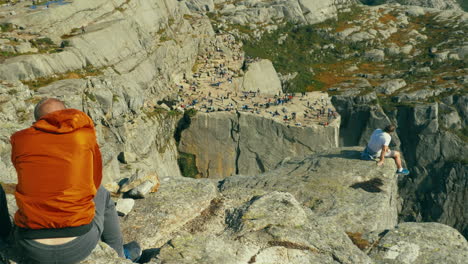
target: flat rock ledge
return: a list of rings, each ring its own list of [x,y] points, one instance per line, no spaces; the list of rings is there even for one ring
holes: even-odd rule
[[[244,263],[342,263],[346,264],[363,263],[460,263],[467,259],[468,243],[458,231],[445,225],[433,223],[397,223],[398,195],[394,163],[389,159],[382,167],[377,167],[375,162],[359,160],[360,147],[331,149],[315,155],[285,160],[275,169],[267,173],[249,176],[241,175],[232,176],[222,180],[175,177],[161,178],[161,185],[158,192],[149,194],[143,199],[137,199],[132,211],[120,219],[125,242],[137,240],[144,249],[142,262],[159,264],[166,263]],[[131,263],[126,260],[118,258],[114,251],[104,243],[100,243],[84,263]],[[0,249],[1,254],[8,253]]]

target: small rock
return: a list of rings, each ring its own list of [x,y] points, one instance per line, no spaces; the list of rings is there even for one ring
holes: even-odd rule
[[[425,14],[425,12],[424,8],[417,6],[409,6],[407,7],[406,8],[406,14],[410,16],[420,16]]]
[[[386,95],[391,94],[407,85],[405,81],[402,79],[394,79],[396,80],[391,80],[383,83],[376,88],[377,93],[388,94]]]
[[[110,182],[102,185],[110,192],[113,193],[117,193],[120,187],[116,182]]]
[[[465,60],[466,62],[468,59],[468,45],[461,47],[458,49],[458,54],[460,58]]]
[[[154,188],[153,187],[152,192],[156,192],[158,190],[160,183],[159,179],[157,175],[153,173],[148,173],[140,171],[137,171],[137,173],[133,175],[130,179],[121,186],[120,191],[121,192],[127,192],[135,188],[143,183],[147,181],[151,181],[154,185],[153,184]]]
[[[431,72],[431,68],[429,67],[422,67],[424,68],[420,68],[416,70],[417,72],[422,73],[426,73]]]
[[[386,49],[386,53],[389,55],[393,55],[391,56],[397,55],[401,53],[401,51],[400,47],[399,47],[395,45],[387,48]]]
[[[29,42],[21,42],[19,45],[15,46],[15,49],[17,53],[22,53],[37,52],[38,50],[37,48],[33,48]]]
[[[452,60],[460,60],[460,59],[459,55],[455,53],[450,53],[452,54],[449,54],[448,58]]]
[[[353,72],[358,70],[359,68],[355,65],[351,66],[345,70],[348,72]]]
[[[369,40],[374,38],[376,37],[372,35],[367,32],[359,32],[352,35],[351,34],[350,41],[353,42],[358,42],[366,40]]]
[[[164,103],[163,103],[159,105],[160,107],[168,111],[169,111],[172,109]]]
[[[435,55],[435,60],[438,62],[442,62],[447,61],[448,57],[449,51],[443,51],[445,52],[437,53]]]
[[[278,44],[281,45],[282,45],[287,38],[289,36],[286,34],[281,35],[278,39]]]
[[[462,127],[462,122],[460,118],[460,117],[456,111],[453,111],[445,114],[441,114],[440,123],[443,127],[451,129],[461,129]]]
[[[156,185],[157,184],[153,182],[148,180],[143,183],[135,188],[131,189],[128,193],[128,196],[136,199],[140,199],[143,198],[153,190]]]
[[[370,33],[368,34],[375,35],[373,36],[377,35],[378,31],[374,29],[370,29],[368,32]]]
[[[0,51],[11,53],[16,53],[16,51],[14,47],[10,45],[1,45],[0,47]]]
[[[401,52],[408,55],[409,54],[410,54],[413,49],[413,45],[407,44],[409,45],[406,45],[401,48]]]
[[[125,198],[123,199],[119,199],[116,203],[116,211],[120,214],[118,215],[124,216],[126,215],[132,210],[135,203],[136,202],[132,199]]]
[[[355,27],[348,28],[338,33],[338,36],[343,39],[349,36],[350,34],[360,31],[361,27],[357,26]]]
[[[124,151],[125,152],[121,152],[118,156],[118,159],[121,163],[126,164],[134,162],[137,160],[137,156],[136,154],[132,152],[128,152]]]
[[[372,61],[379,62],[384,60],[385,56],[384,51],[379,49],[372,49],[374,50],[367,51],[364,55],[364,57]]]

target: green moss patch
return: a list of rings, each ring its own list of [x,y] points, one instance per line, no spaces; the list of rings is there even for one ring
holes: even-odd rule
[[[198,178],[199,173],[197,168],[196,165],[196,156],[192,154],[188,153],[181,152],[179,153],[178,164],[180,169],[183,176],[186,177],[194,178]]]

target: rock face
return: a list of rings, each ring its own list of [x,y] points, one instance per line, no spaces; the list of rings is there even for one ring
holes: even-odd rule
[[[338,146],[338,132],[339,120],[326,127],[317,125],[312,127],[290,127],[267,118],[243,112],[236,113],[199,113],[190,120],[190,126],[182,132],[178,150],[182,152],[196,155],[196,165],[203,178],[222,178],[236,174],[250,175],[271,170],[287,157],[299,156]],[[218,153],[221,149],[223,154]]]
[[[211,201],[217,197],[218,193],[215,184],[205,180],[197,180],[179,177],[175,178],[170,177],[162,179],[161,188],[157,193],[149,195],[144,200],[137,200],[133,208],[133,212],[126,217],[122,223],[122,230],[124,235],[128,241],[137,240],[143,248],[153,248],[162,246],[166,241],[170,239],[172,233],[178,230],[188,222],[198,216],[204,210],[209,207]]]
[[[461,158],[468,155],[467,143],[459,137],[439,125],[439,104],[420,105],[413,108],[403,107],[399,109],[397,119],[400,126],[400,135],[403,150],[406,154],[406,160],[409,166],[415,171],[415,175],[400,183],[400,193],[406,202],[402,212],[403,219],[411,220],[439,221],[443,223],[452,223],[458,230],[467,236],[467,215],[463,205],[458,203],[466,199],[467,191],[467,183],[466,179],[467,171],[466,161]],[[465,101],[467,96],[450,96],[445,100],[451,100],[454,108],[466,109]],[[404,128],[404,124],[411,124],[410,127]],[[419,129],[408,130],[417,126]]]
[[[378,232],[396,226],[396,180],[393,163],[388,163],[383,167],[377,167],[371,162],[358,160],[359,154],[356,148],[346,148],[333,150],[305,158],[286,161],[277,169],[266,174],[251,176],[232,176],[219,183],[205,179],[199,180],[177,177],[162,179],[160,191],[142,200],[137,200],[133,211],[123,221],[124,236],[129,239],[138,239],[146,247],[160,247],[159,253],[149,263],[335,263],[372,263],[368,256],[352,244],[345,231],[361,232],[372,231]],[[351,163],[355,168],[345,174],[336,172],[340,166],[349,168]],[[377,177],[382,181],[368,182]]]
[[[374,104],[377,98],[375,93],[372,92],[364,95],[353,95],[352,93],[348,94],[333,96],[331,101],[341,116],[340,137],[340,145],[347,146],[366,145],[374,129],[379,128],[383,128],[391,122],[380,106]],[[399,140],[398,135],[393,134],[391,147],[399,147]]]
[[[163,247],[155,263],[284,263],[309,263],[313,262],[326,263],[334,263],[338,261],[342,263],[371,263],[370,259],[353,245],[344,232],[335,230],[333,226],[329,223],[317,220],[313,214],[298,203],[291,194],[279,192],[273,192],[250,201],[238,208],[234,209],[233,215],[228,215],[226,231],[216,236],[210,235],[183,233],[173,239]]]
[[[355,1],[351,0],[327,0],[323,1],[313,0],[295,0],[293,1],[282,0],[274,2],[264,1],[255,1],[237,2],[235,5],[224,3],[220,13],[224,15],[227,23],[241,24],[270,23],[278,19],[301,23],[312,24],[321,22],[327,19],[335,17],[339,8],[348,6]]]
[[[230,199],[246,199],[246,194],[259,195],[272,191],[286,191],[294,195],[301,204],[309,208],[318,215],[345,227],[347,231],[356,232],[382,231],[397,225],[397,178],[394,172],[394,164],[388,161],[384,168],[377,168],[373,162],[359,161],[361,148],[346,148],[344,149],[332,149],[304,159],[298,158],[284,161],[278,169],[256,176],[235,176],[224,179],[220,188],[223,195]],[[343,170],[352,166],[353,170]]]
[[[189,1],[185,1],[188,8],[194,11],[213,11],[214,9],[214,1],[212,0],[187,0]]]
[[[125,241],[137,240],[146,251],[142,262],[167,263],[461,263],[468,258],[466,240],[455,230],[440,224],[401,223],[395,230],[398,221],[438,221],[453,226],[468,237],[466,201],[468,196],[466,131],[468,108],[466,67],[467,47],[464,41],[468,17],[464,12],[392,5],[374,7],[350,6],[355,0],[260,0],[238,1],[210,0],[84,0],[32,10],[25,1],[1,1],[0,14],[0,182],[10,188],[7,197],[11,216],[16,210],[13,194],[16,173],[10,161],[9,135],[31,125],[34,105],[41,97],[52,96],[65,100],[68,106],[82,110],[94,119],[104,165],[104,185],[113,191],[115,196],[135,198],[119,206]],[[241,90],[275,94],[282,90],[272,62],[261,60],[242,68],[247,56],[235,36],[259,39],[264,32],[271,32],[288,22],[295,24],[293,30],[334,17],[338,20],[311,29],[318,40],[306,48],[318,63],[306,69],[324,84],[324,88],[337,93],[332,102],[342,117],[330,125],[297,125],[293,127],[248,111],[219,112],[183,118],[181,102],[193,95],[204,96],[203,84],[216,80],[219,74],[228,75]],[[397,178],[391,159],[379,168],[374,162],[358,160],[361,147],[333,149],[339,145],[352,146],[365,144],[373,130],[392,122],[399,125],[391,147],[402,151],[411,175]],[[177,162],[180,153],[193,155],[202,180],[181,177]],[[118,257],[102,242],[84,263],[130,263]],[[439,8],[455,8],[454,1],[389,1]],[[292,37],[291,30],[273,40],[280,46]],[[289,73],[282,72],[284,82],[302,74],[295,70]],[[205,64],[203,76],[194,76],[200,63]],[[298,103],[313,109],[304,98],[297,96]],[[212,86],[215,99],[226,95]],[[9,252],[0,245],[0,259]]]
[[[253,92],[260,92],[260,95],[267,95],[272,96],[281,94],[282,92],[281,82],[270,60],[261,60],[260,61],[254,62],[248,65],[248,68],[243,78],[241,88],[242,91]]]
[[[434,223],[401,223],[393,230],[384,235],[370,253],[371,258],[377,263],[383,263],[387,264],[394,263],[416,263],[420,264],[433,263],[464,263],[468,258],[468,241],[454,229],[445,225]]]
[[[414,258],[414,248],[418,249],[415,256],[421,261],[435,257],[438,261],[444,257],[455,262],[463,259],[466,249],[466,241],[455,229],[439,224],[402,224],[393,230],[396,223],[396,180],[393,163],[387,163],[382,167],[377,167],[371,162],[358,160],[359,153],[357,148],[334,149],[317,155],[285,162],[273,172],[252,176],[233,176],[219,182],[219,193],[208,180],[197,180],[174,177],[162,181],[161,192],[150,196],[151,202],[140,200],[136,201],[137,218],[125,218],[124,229],[135,237],[142,233],[149,236],[143,240],[144,246],[160,247],[160,251],[151,259],[150,263],[347,263],[374,263],[391,253],[398,263],[426,263],[422,262],[400,262]],[[370,246],[372,260],[352,243],[344,231],[380,233],[387,229],[391,230],[378,243]],[[435,237],[444,235],[447,240],[444,244],[447,248],[441,252],[432,250],[438,246]],[[187,211],[179,206],[187,206],[196,217],[187,219]],[[336,174],[340,166],[354,169]],[[144,222],[151,223],[151,228],[142,227]],[[377,177],[383,181],[369,181]],[[383,251],[384,246],[394,251]],[[448,258],[448,252],[457,255]],[[192,191],[201,194],[194,197]]]
[[[82,110],[90,115],[94,120],[104,160],[105,183],[140,173],[154,173],[160,176],[180,176],[177,164],[177,151],[173,135],[178,116],[154,110],[155,102],[174,95],[168,83],[181,78],[184,72],[189,72],[197,54],[199,45],[203,46],[201,39],[192,37],[188,32],[198,36],[192,25],[208,39],[213,33],[208,19],[202,19],[191,25],[182,15],[188,11],[184,4],[171,1],[133,1],[129,4],[124,1],[80,1],[61,6],[55,6],[46,11],[29,12],[2,19],[2,23],[11,23],[16,28],[24,28],[31,34],[48,37],[52,46],[57,42],[66,40],[68,44],[62,51],[41,52],[2,60],[0,73],[2,96],[1,118],[4,123],[1,139],[2,143],[0,167],[7,173],[8,182],[15,182],[15,173],[8,158],[9,148],[9,136],[15,131],[25,128],[31,124],[33,107],[40,97],[54,96],[64,100],[71,107]],[[31,80],[38,78],[46,82],[33,90],[15,80]],[[123,152],[134,154],[138,159],[120,162],[117,158]],[[159,41],[165,28],[169,28],[163,37],[172,41]],[[82,26],[84,31],[76,30]]]
[[[434,103],[418,104],[414,106],[399,106],[392,111],[384,112],[379,105],[361,104],[368,101],[364,100],[363,96],[337,96],[331,99],[336,108],[342,115],[342,125],[340,130],[341,142],[346,145],[365,144],[369,136],[370,127],[382,127],[391,122],[397,125],[397,133],[392,140],[395,144],[394,148],[402,150],[406,162],[411,174],[399,182],[399,192],[404,201],[400,219],[407,221],[435,221],[451,225],[467,236],[467,216],[463,204],[467,194],[466,176],[467,172],[466,162],[460,157],[466,157],[467,153],[466,142],[449,129],[441,126],[448,123],[443,116],[450,115],[466,116],[466,95],[455,95],[444,97],[441,103]],[[465,123],[467,118],[455,122]]]
[[[427,7],[439,9],[455,9],[459,11],[460,7],[459,3],[455,0],[361,0],[362,3],[372,5],[376,5],[388,3],[398,3],[404,5],[409,5]]]
[[[396,80],[392,80],[385,82],[377,87],[376,91],[379,93],[387,94],[391,94],[400,89],[406,86],[406,82],[402,79],[394,79]]]

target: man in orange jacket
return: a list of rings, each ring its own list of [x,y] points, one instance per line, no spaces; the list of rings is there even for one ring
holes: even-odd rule
[[[67,109],[61,100],[47,98],[40,101],[36,106],[34,113],[36,121],[31,127],[17,132],[11,136],[12,151],[11,160],[17,171],[18,179],[15,195],[18,208],[14,218],[15,227],[15,240],[19,247],[31,260],[41,263],[76,263],[86,258],[101,239],[114,249],[121,256],[136,260],[142,251],[134,241],[124,246],[115,207],[108,191],[101,186],[102,172],[102,163],[100,151],[97,143],[93,121],[84,113],[75,109]]]

